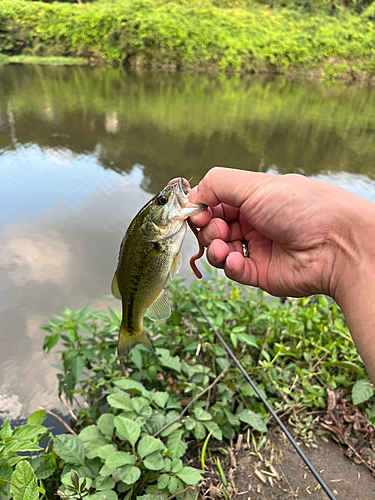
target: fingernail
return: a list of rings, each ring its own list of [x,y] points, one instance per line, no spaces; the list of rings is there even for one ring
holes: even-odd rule
[[[231,254],[229,254],[226,260],[227,267],[228,267],[230,271],[233,271],[233,269],[231,265],[230,264],[230,260]]]
[[[190,190],[188,194],[188,197],[191,202],[193,202],[197,195],[197,190],[198,192],[197,186],[196,186]]]

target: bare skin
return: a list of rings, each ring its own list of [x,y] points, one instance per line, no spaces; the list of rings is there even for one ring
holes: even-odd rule
[[[345,190],[324,182],[310,179],[297,175],[278,176],[216,167],[208,172],[201,182],[188,194],[191,202],[207,204],[211,209],[202,212],[193,218],[195,224],[202,228],[198,239],[207,249],[207,260],[214,266],[223,269],[229,278],[241,283],[259,287],[276,296],[292,296],[297,297],[320,293],[331,296],[341,307],[354,340],[371,378],[375,383],[375,204]],[[248,256],[244,257],[243,246],[248,247]]]

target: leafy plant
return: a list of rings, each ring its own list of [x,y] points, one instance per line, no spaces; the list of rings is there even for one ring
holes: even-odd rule
[[[220,457],[211,455],[211,447],[245,433],[256,454],[264,443],[268,416],[250,386],[228,359],[225,351],[192,302],[194,297],[273,406],[283,413],[293,411],[290,421],[299,437],[311,441],[311,417],[299,416],[298,411],[325,407],[327,386],[344,388],[349,395],[352,390],[354,402],[362,405],[371,419],[374,413],[373,388],[365,377],[365,372],[337,305],[325,297],[273,300],[266,294],[218,278],[216,271],[206,282],[195,282],[186,290],[183,280],[176,280],[170,287],[173,309],[171,317],[164,323],[144,322],[156,348],[156,353],[138,345],[123,362],[118,362],[116,348],[120,317],[118,311],[94,312],[86,308],[80,311],[65,310],[62,315],[48,320],[44,345],[46,351],[60,347],[61,364],[57,364],[60,394],[78,411],[69,434],[53,436],[43,424],[45,411],[33,413],[25,425],[13,430],[7,420],[0,429],[0,498],[7,500],[18,485],[19,494],[52,498],[56,492],[64,499],[150,500],[177,496],[186,500],[195,499],[205,466],[210,463],[226,481]],[[17,483],[16,467],[25,468],[25,484]],[[193,453],[190,444],[197,442],[202,448],[201,455]],[[188,459],[193,461],[201,470],[186,464]]]

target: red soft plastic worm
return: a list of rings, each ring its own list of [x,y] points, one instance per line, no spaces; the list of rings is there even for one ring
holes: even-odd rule
[[[195,261],[199,259],[203,256],[204,252],[204,248],[202,244],[199,242],[198,235],[198,231],[188,217],[187,222],[192,231],[196,237],[198,242],[199,248],[199,249],[198,253],[191,257],[190,261],[190,265],[194,273],[197,277],[198,279],[202,279],[202,275],[198,268],[196,266]]]

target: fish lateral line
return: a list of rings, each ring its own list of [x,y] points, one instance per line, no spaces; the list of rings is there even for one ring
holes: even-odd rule
[[[204,248],[202,244],[200,243],[199,239],[199,235],[198,231],[194,225],[191,221],[190,218],[187,218],[187,222],[194,235],[196,236],[199,247],[198,253],[194,255],[190,258],[190,265],[194,273],[198,279],[202,279],[202,275],[195,263],[195,261],[199,259],[203,256],[204,252]]]

